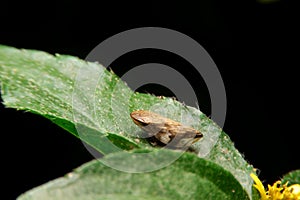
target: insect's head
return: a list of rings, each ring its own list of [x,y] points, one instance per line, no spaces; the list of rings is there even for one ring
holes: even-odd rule
[[[150,114],[148,111],[138,110],[139,111],[135,111],[130,114],[131,117],[134,123],[140,127],[144,127],[150,124],[151,120],[150,118],[149,120]]]

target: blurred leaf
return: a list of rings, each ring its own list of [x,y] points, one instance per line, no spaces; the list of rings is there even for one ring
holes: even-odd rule
[[[300,184],[300,169],[297,170],[293,171],[292,171],[285,175],[284,176],[281,181],[282,181],[283,184],[287,183],[286,182],[290,183],[288,184],[289,186],[295,184]]]
[[[195,155],[190,153],[185,153],[176,161],[172,165],[157,171],[149,173],[137,173],[139,174],[121,172],[107,167],[97,160],[88,163],[80,167],[73,172],[66,175],[65,177],[57,179],[27,192],[19,197],[18,200],[48,200],[53,199],[57,200],[64,199],[70,199],[74,200],[81,199],[89,200],[100,199],[149,199],[153,200],[158,199],[162,200],[173,199],[191,199],[240,200],[249,199],[246,193],[230,172],[226,171],[221,167],[209,161],[199,158]],[[131,163],[142,162],[127,153],[121,152],[115,154],[111,154],[103,158],[111,161],[120,159],[133,167],[138,166]],[[180,153],[165,150],[154,156],[158,156],[163,159]],[[149,165],[151,161],[146,162],[144,160],[142,164]]]

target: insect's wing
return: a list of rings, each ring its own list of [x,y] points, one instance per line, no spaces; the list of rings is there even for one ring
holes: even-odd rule
[[[193,144],[191,143],[193,143],[199,139],[199,136],[201,136],[202,138],[202,134],[200,135],[200,132],[190,127],[180,124],[175,129],[170,129],[170,131],[175,131],[175,133],[173,133],[173,137],[170,143],[170,145],[178,148],[187,148]]]

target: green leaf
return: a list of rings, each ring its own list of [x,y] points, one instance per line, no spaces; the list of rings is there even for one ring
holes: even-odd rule
[[[285,175],[284,176],[281,181],[282,181],[282,182],[284,185],[287,181],[289,186],[295,184],[300,184],[300,169],[299,169],[297,170],[292,171]]]
[[[135,148],[146,149],[154,149],[145,139],[138,139],[140,130],[132,121],[129,115],[130,111],[141,109],[154,111],[174,120],[179,121],[201,131],[205,137],[193,145],[196,154],[221,166],[232,173],[235,178],[241,183],[250,196],[252,192],[252,180],[249,175],[253,171],[253,167],[246,162],[243,157],[235,148],[232,142],[222,129],[198,109],[184,105],[170,98],[160,98],[147,94],[135,93],[122,81],[114,74],[106,70],[102,65],[85,61],[72,56],[60,55],[51,55],[44,52],[33,50],[21,50],[14,48],[0,45],[0,77],[2,97],[6,106],[35,113],[44,116],[82,140],[103,154],[107,154]]]
[[[240,200],[249,199],[247,194],[242,187],[230,173],[214,163],[207,160],[198,158],[196,155],[189,153],[184,153],[180,158],[171,165],[167,167],[154,172],[146,173],[131,173],[121,172],[107,167],[97,160],[88,163],[80,167],[73,172],[66,175],[65,177],[57,179],[27,192],[19,197],[18,200],[31,200],[40,199],[47,200],[54,199],[58,200],[63,199],[70,199],[74,200],[81,199],[89,200],[96,199],[148,199],[154,200],[158,199],[162,200],[173,199],[191,199]],[[114,161],[119,161],[120,157],[129,167],[138,167],[140,160],[124,152],[120,152],[106,156],[101,162]],[[155,156],[159,156],[163,159],[180,153],[172,151],[163,150],[160,152],[154,152]],[[150,161],[142,163],[146,165],[151,164]],[[146,151],[139,151],[140,154]]]
[[[260,195],[257,189],[253,186],[252,189],[252,200],[260,200],[260,198],[261,200]]]

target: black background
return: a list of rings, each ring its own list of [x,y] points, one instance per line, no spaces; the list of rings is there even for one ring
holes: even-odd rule
[[[33,2],[27,1],[19,2],[1,3],[0,22],[0,43],[16,47],[42,50],[47,52],[74,55],[84,59],[91,50],[103,40],[115,34],[133,28],[148,26],[164,27],[179,31],[191,37],[201,44],[211,56],[220,70],[227,91],[227,116],[224,128],[235,144],[239,151],[245,155],[245,159],[261,170],[260,177],[267,182],[271,183],[293,169],[299,169],[299,111],[299,74],[296,70],[299,66],[299,41],[296,29],[299,24],[299,8],[294,1],[282,1],[266,4],[255,1],[218,1],[204,0],[197,2],[174,1],[169,3],[140,1],[139,3],[127,3],[100,1],[96,4],[85,1],[71,1],[65,0],[58,2],[45,1]],[[0,104],[1,142],[1,181],[5,191],[0,195],[8,195],[6,199],[13,199],[23,192],[48,181],[63,175],[79,165],[92,159],[79,140],[42,117],[12,109],[6,109]],[[201,109],[210,116],[210,104],[207,90],[201,81],[201,76],[190,72],[191,66],[172,55],[155,51],[139,51],[125,55],[112,64],[113,70],[119,75],[124,74],[130,67],[151,61],[160,62],[181,70],[197,91]],[[161,88],[150,86],[140,89],[151,93],[168,95],[169,93]]]

